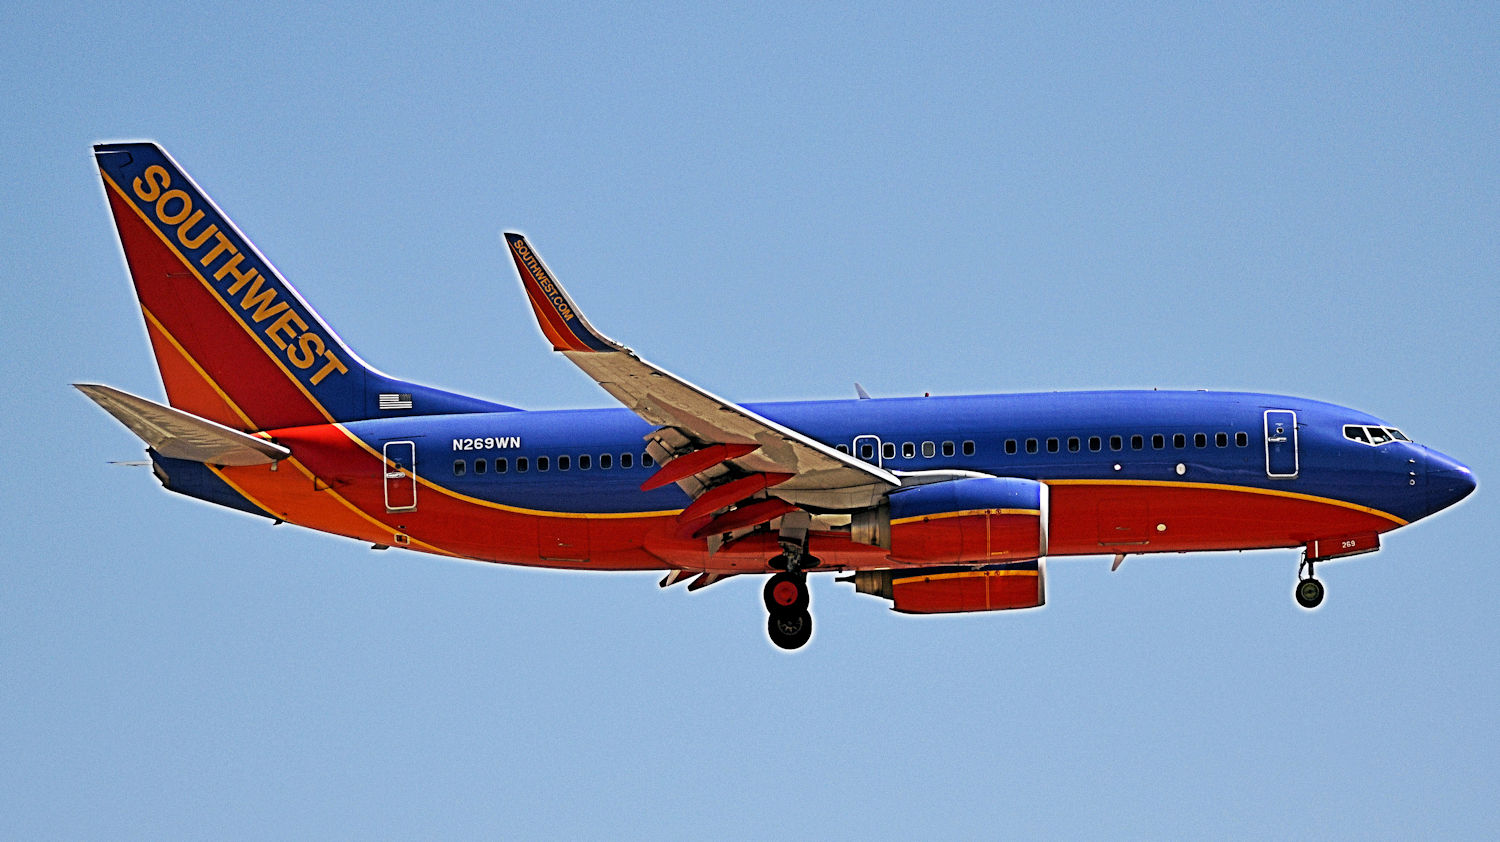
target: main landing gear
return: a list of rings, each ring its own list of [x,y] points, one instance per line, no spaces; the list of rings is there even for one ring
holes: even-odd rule
[[[1299,566],[1298,576],[1299,580],[1294,592],[1296,600],[1300,606],[1306,609],[1316,608],[1323,600],[1325,593],[1325,589],[1322,583],[1314,577],[1313,560],[1304,558]]]
[[[806,579],[806,574],[800,571],[783,571],[774,575],[767,581],[764,591],[764,602],[769,614],[768,621],[768,633],[772,642],[780,648],[791,650],[799,648],[808,642],[812,633],[812,619],[809,609],[810,595]]]
[[[779,537],[782,554],[768,561],[768,566],[779,571],[770,577],[765,586],[763,597],[768,614],[768,634],[773,643],[782,649],[793,650],[805,645],[812,635],[812,619],[809,609],[810,597],[805,570],[820,565],[820,560],[806,552],[806,527],[784,522]]]

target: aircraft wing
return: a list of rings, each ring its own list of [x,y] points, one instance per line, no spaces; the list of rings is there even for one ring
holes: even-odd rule
[[[766,484],[753,493],[775,486],[771,494],[790,503],[829,510],[849,510],[873,505],[888,491],[902,484],[895,474],[859,460],[694,385],[646,361],[593,328],[521,234],[504,233],[523,286],[543,332],[552,345],[633,412],[660,428],[650,436],[667,451],[667,461],[657,475],[657,485],[675,481],[700,500],[712,485],[730,486],[735,478],[744,481],[737,488],[745,491],[758,485],[751,477],[764,474]],[[737,501],[730,490],[717,497],[726,506]],[[705,462],[704,470],[678,475]]]

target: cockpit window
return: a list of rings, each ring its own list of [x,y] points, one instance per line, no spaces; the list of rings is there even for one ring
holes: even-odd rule
[[[1360,425],[1345,425],[1343,429],[1344,438],[1372,446],[1378,446],[1395,441],[1411,442],[1408,438],[1396,428]]]

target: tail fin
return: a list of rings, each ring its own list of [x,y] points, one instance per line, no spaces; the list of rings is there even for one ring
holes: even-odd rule
[[[390,378],[362,362],[162,148],[148,142],[95,145],[95,156],[170,404],[194,415],[246,431],[406,415],[502,411],[512,408]]]

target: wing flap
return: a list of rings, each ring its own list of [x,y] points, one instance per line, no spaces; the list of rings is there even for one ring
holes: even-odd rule
[[[244,466],[270,463],[290,456],[291,451],[283,446],[171,407],[160,404],[105,385],[80,383],[73,385],[128,428],[159,454],[166,457],[222,466]]]

